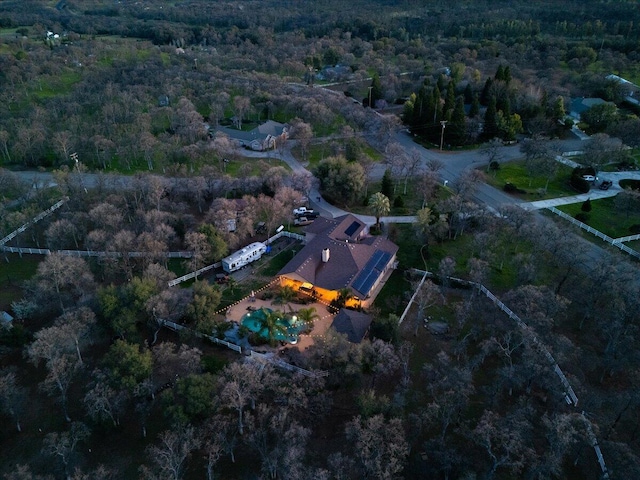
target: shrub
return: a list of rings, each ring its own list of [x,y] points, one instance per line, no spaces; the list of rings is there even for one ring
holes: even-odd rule
[[[403,208],[404,206],[404,202],[403,198],[399,195],[395,198],[393,205],[394,208]]]
[[[580,176],[576,175],[572,175],[570,182],[571,186],[579,192],[581,193],[585,193],[589,192],[590,188],[590,186],[589,182],[584,179]]]
[[[516,193],[520,194],[524,194],[528,192],[519,188],[514,184],[510,182],[507,182],[503,188],[505,192],[514,194]]]
[[[508,193],[517,193],[518,189],[515,185],[509,182],[504,185],[503,190]]]
[[[500,165],[499,162],[495,161],[491,161],[489,165],[489,169],[493,171],[496,171],[500,169]]]
[[[579,222],[587,223],[589,219],[589,215],[587,213],[581,212],[575,215],[576,220],[581,221]]]
[[[582,212],[590,212],[592,209],[592,207],[590,199],[589,198],[582,204],[581,208]]]
[[[634,224],[629,227],[629,232],[630,230],[631,234],[640,234],[640,224]]]
[[[621,187],[624,189],[630,188],[634,190],[640,190],[640,180],[630,179],[624,179],[619,182]]]

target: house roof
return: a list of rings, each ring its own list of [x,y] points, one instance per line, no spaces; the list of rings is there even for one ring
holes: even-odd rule
[[[306,245],[278,274],[299,280],[327,290],[337,290],[350,287],[360,298],[367,298],[374,284],[398,250],[397,245],[383,237],[362,237],[367,225],[349,214],[335,219],[319,218],[306,229],[310,239]],[[328,250],[328,261],[323,261],[323,251]]]
[[[227,127],[219,126],[217,130],[228,135],[230,137],[234,139],[250,142],[254,140],[264,140],[268,135],[277,136],[282,134],[286,127],[284,124],[270,120],[249,131],[245,131]]]
[[[600,98],[589,98],[579,97],[571,100],[570,105],[570,114],[575,117],[579,119],[581,114],[585,111],[594,106],[607,103],[614,104],[611,102],[607,102]]]
[[[366,334],[372,322],[372,316],[366,314],[361,312],[345,309],[341,309],[332,322],[331,327],[338,333],[346,334],[348,340],[352,343],[360,343]]]

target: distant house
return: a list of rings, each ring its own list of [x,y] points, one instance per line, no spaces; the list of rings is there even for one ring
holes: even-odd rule
[[[346,335],[349,342],[358,344],[366,337],[373,319],[371,315],[356,311],[347,309],[341,309],[332,322],[331,327],[337,332]]]
[[[239,145],[257,151],[263,151],[275,149],[279,140],[287,140],[289,129],[288,125],[270,120],[249,131],[244,131],[233,128],[219,126],[217,130],[223,132],[233,140],[237,141]]]
[[[334,66],[326,66],[319,72],[315,76],[317,80],[333,82],[338,81],[342,81],[350,79],[354,76],[351,67],[343,65],[336,65]]]
[[[596,105],[607,104],[616,105],[612,102],[608,102],[600,98],[588,98],[580,97],[571,100],[570,105],[570,111],[569,115],[576,120],[580,121],[582,113],[592,107]]]
[[[351,213],[334,219],[319,218],[305,229],[307,242],[304,247],[278,274],[283,284],[288,284],[302,291],[313,292],[323,300],[329,302],[337,298],[341,289],[350,289],[357,305],[367,306],[372,303],[383,284],[388,272],[394,268],[398,246],[384,237],[368,235],[368,226]]]
[[[607,80],[615,81],[621,84],[624,90],[624,100],[636,106],[640,106],[640,86],[637,85],[623,78],[616,75],[611,74],[606,77]]]
[[[5,311],[0,311],[0,328],[11,328],[12,326],[13,317],[8,313]]]
[[[158,106],[161,107],[168,107],[170,102],[169,101],[169,97],[166,95],[162,95],[158,97]]]

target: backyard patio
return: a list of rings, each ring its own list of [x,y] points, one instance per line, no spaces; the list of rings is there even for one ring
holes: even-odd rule
[[[226,320],[241,325],[243,320],[248,313],[254,312],[264,308],[269,310],[280,311],[289,316],[297,315],[300,310],[307,309],[314,309],[317,316],[313,322],[313,326],[310,333],[300,333],[296,343],[280,342],[278,349],[285,348],[296,348],[301,352],[314,343],[314,338],[325,335],[333,320],[335,313],[330,312],[326,304],[315,302],[304,304],[292,302],[281,303],[273,299],[264,299],[258,294],[246,298],[228,308],[225,315]],[[269,345],[260,345],[260,349],[270,349]]]

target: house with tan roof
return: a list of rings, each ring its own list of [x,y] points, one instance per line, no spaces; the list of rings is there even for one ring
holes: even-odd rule
[[[367,224],[350,214],[333,219],[319,218],[306,228],[307,245],[278,273],[282,284],[288,284],[299,290],[312,293],[327,303],[338,297],[340,289],[349,289],[352,293],[357,305],[366,306],[371,304],[396,264],[397,245],[382,236],[370,236]]]

